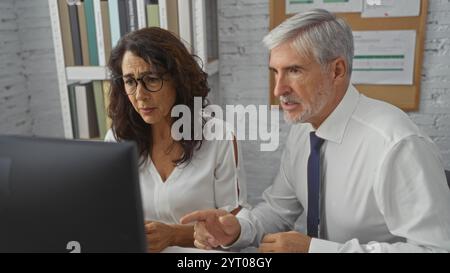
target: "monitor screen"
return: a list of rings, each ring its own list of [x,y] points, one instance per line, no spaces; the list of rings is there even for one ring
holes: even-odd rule
[[[11,136],[0,136],[0,252],[146,252],[146,245],[141,198],[139,184],[137,157],[137,150],[134,143],[111,143]]]

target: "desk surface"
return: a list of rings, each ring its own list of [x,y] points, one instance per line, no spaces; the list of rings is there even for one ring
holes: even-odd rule
[[[195,248],[190,248],[174,246],[170,246],[163,250],[161,253],[232,253],[232,252],[220,250],[206,250]]]
[[[204,250],[196,248],[189,248],[174,246],[170,246],[163,250],[161,253],[240,253],[238,252],[233,251],[217,250]],[[256,248],[250,247],[252,248],[246,248],[240,251],[242,253],[256,253],[258,252],[257,248]]]

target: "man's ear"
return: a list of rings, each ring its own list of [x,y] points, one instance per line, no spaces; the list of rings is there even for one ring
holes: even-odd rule
[[[330,72],[332,73],[333,81],[337,83],[341,83],[342,81],[346,81],[348,76],[348,67],[347,63],[345,59],[341,57],[339,57],[333,61],[331,65],[331,70]]]

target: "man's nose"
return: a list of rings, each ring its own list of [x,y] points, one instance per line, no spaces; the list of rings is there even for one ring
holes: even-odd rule
[[[284,75],[278,75],[276,76],[275,77],[274,96],[277,97],[284,95],[290,91],[290,88],[289,83]]]

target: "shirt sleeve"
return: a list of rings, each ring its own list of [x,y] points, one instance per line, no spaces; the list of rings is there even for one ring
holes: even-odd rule
[[[447,184],[443,167],[436,146],[427,138],[416,136],[409,136],[393,146],[387,154],[381,165],[379,174],[374,187],[376,201],[390,231],[394,235],[405,239],[400,242],[391,243],[381,242],[370,242],[362,245],[356,238],[342,244],[316,239],[311,240],[310,252],[445,252],[450,251],[450,191]]]
[[[304,210],[296,195],[290,180],[287,175],[285,170],[290,167],[290,154],[288,149],[285,149],[282,156],[280,169],[272,186],[265,190],[263,194],[263,201],[252,210],[243,210],[238,213],[237,217],[241,225],[241,233],[239,239],[230,247],[235,248],[243,248],[249,246],[258,246],[265,234],[281,232],[294,229],[295,222]]]
[[[234,144],[233,142],[234,136],[232,132],[228,130],[226,140],[218,140],[218,148],[214,173],[214,192],[216,207],[230,212],[240,206],[248,207],[247,200],[247,192],[245,174],[242,167],[239,149],[239,145],[237,145],[238,153],[238,163],[236,165]]]

